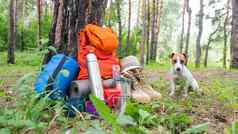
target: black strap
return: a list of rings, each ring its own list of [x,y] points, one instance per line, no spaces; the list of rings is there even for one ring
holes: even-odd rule
[[[57,75],[61,70],[64,64],[67,59],[67,58],[68,57],[64,56],[56,68],[52,75],[52,77],[51,75],[48,81],[48,83],[49,85],[47,89],[52,90],[53,88],[53,82],[57,76]]]

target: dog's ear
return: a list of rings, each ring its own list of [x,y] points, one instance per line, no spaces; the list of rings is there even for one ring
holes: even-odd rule
[[[187,60],[188,57],[186,53],[182,53],[182,54]]]
[[[176,53],[172,53],[169,57],[171,60],[172,58],[175,54]]]
[[[185,58],[185,65],[187,65],[188,59],[188,55],[186,53],[182,53]]]

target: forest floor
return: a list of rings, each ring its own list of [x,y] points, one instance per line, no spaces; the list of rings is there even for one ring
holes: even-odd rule
[[[194,77],[198,80],[200,87],[203,91],[203,95],[197,95],[192,93],[186,98],[179,96],[172,98],[168,97],[169,91],[169,83],[165,79],[167,71],[153,68],[152,69],[148,69],[145,71],[149,79],[148,80],[153,86],[156,90],[157,89],[162,92],[164,99],[163,97],[162,101],[170,101],[177,106],[174,107],[178,108],[174,111],[185,113],[192,118],[193,125],[202,123],[209,122],[208,134],[220,134],[225,133],[225,128],[232,124],[232,122],[238,119],[238,91],[237,93],[238,87],[238,71],[232,70],[225,70],[221,68],[197,69],[192,69],[193,71]]]
[[[156,134],[158,132],[164,131],[164,133],[179,133],[192,126],[204,123],[209,123],[207,131],[208,134],[220,134],[227,133],[231,129],[232,123],[238,119],[238,70],[225,70],[221,68],[196,69],[192,69],[194,75],[203,91],[202,95],[191,92],[187,98],[185,98],[179,95],[172,98],[168,96],[169,90],[169,83],[165,80],[165,76],[168,69],[169,65],[164,66],[156,64],[145,67],[145,73],[148,81],[156,90],[160,91],[163,97],[161,100],[145,105],[138,104],[133,102],[129,103],[128,109],[126,113],[132,116],[136,122],[141,122],[134,116],[138,109],[142,109],[156,116],[155,122],[159,122],[159,124],[149,123],[145,122],[141,124],[145,133],[152,133]],[[35,77],[40,67],[41,56],[34,54],[24,54],[18,53],[17,58],[22,60],[17,61],[16,65],[5,65],[6,55],[0,52],[0,106],[5,108],[8,112],[11,107],[17,107],[16,101],[25,101],[21,98],[19,99],[15,99],[19,91],[14,90],[20,78],[29,73],[33,74],[33,78]],[[8,115],[3,114],[5,110],[0,110],[0,120]],[[126,131],[130,132],[135,131],[134,133],[140,133],[133,128]],[[34,79],[30,79],[29,85],[32,86]],[[15,130],[10,124],[4,127],[8,127]],[[5,126],[1,123],[4,121],[0,121],[0,126]],[[160,126],[165,127],[162,131]],[[16,109],[13,111],[21,111]],[[19,114],[15,116],[18,118]]]

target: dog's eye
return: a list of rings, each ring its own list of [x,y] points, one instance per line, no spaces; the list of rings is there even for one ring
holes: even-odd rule
[[[177,63],[177,60],[173,60],[173,63]]]
[[[184,64],[184,60],[181,60],[181,63]]]

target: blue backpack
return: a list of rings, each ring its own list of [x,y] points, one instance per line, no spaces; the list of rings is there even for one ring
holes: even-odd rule
[[[34,85],[36,93],[40,94],[41,93],[48,91],[50,92],[50,98],[53,99],[59,99],[65,96],[68,88],[69,88],[72,81],[73,81],[77,74],[79,69],[79,66],[77,62],[74,58],[66,56],[63,54],[58,54],[54,56],[53,56],[49,62],[45,65],[44,66],[42,70],[39,74],[36,80]]]

